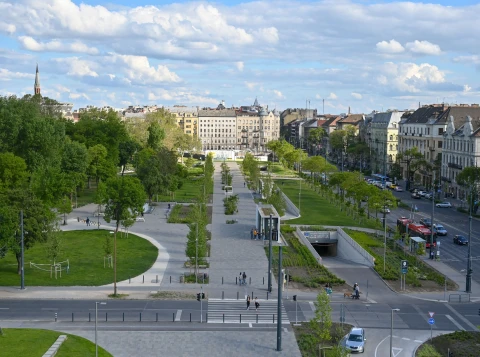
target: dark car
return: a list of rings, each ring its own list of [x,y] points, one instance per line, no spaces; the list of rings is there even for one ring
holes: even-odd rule
[[[429,218],[423,218],[419,220],[420,224],[425,225],[423,226],[430,227],[431,225],[431,219]]]
[[[455,244],[462,245],[468,245],[468,239],[465,237],[461,235],[455,235],[453,239],[453,243]]]

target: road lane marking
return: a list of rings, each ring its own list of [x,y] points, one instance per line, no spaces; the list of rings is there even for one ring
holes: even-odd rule
[[[385,338],[378,343],[375,349],[375,357],[377,357],[377,352],[378,348],[386,339],[390,337],[390,335],[387,335]]]
[[[57,308],[41,308],[42,311],[50,311],[55,310],[56,311],[59,309]]]
[[[392,351],[393,357],[397,357],[403,350],[404,349],[400,348],[392,347]]]
[[[175,317],[175,320],[176,322],[181,321],[182,310],[177,310]]]
[[[249,327],[252,328],[252,323],[249,323]]]
[[[314,303],[315,302],[309,302],[309,304],[311,308],[311,309],[314,313],[316,310]]]
[[[449,304],[445,303],[444,305],[449,309],[461,320],[467,325],[474,331],[478,331],[478,328],[474,325],[467,319],[459,313],[452,307]]]
[[[423,319],[428,323],[429,320],[427,316],[427,313],[421,310],[418,305],[412,305],[414,308]],[[438,328],[434,325],[432,325],[432,329],[436,329]]]
[[[11,308],[0,308],[0,310],[9,310]]]
[[[451,322],[455,324],[455,326],[460,330],[464,330],[462,331],[466,330],[454,319],[449,315],[447,315],[449,314],[445,315]]]
[[[410,338],[403,337],[402,340],[410,341]]]
[[[423,341],[419,340],[414,340],[414,342],[419,343],[423,343]]]

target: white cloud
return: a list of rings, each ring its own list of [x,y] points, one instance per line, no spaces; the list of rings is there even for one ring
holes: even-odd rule
[[[336,100],[338,98],[336,94],[332,92],[331,92],[327,98],[328,99],[332,100]]]
[[[273,90],[273,92],[277,98],[281,99],[285,99],[285,97],[282,93],[282,92],[277,90]]]
[[[439,45],[434,44],[427,41],[420,41],[416,40],[413,42],[409,42],[406,44],[406,48],[410,51],[417,54],[432,55],[437,55],[441,54],[441,50]]]
[[[67,74],[68,75],[82,77],[87,76],[94,77],[98,77],[97,72],[91,67],[96,67],[96,63],[76,57],[69,57],[65,58],[60,58],[54,59],[58,64],[66,68]]]
[[[139,82],[145,84],[150,83],[173,82],[179,82],[180,79],[176,73],[170,71],[167,66],[162,65],[158,65],[157,68],[151,66],[147,57],[143,56],[123,55],[113,54],[112,58],[115,63],[118,60],[127,65],[124,70],[127,78],[133,82]]]
[[[63,43],[57,40],[53,40],[49,42],[38,42],[33,38],[29,36],[20,36],[18,39],[24,48],[31,51],[40,52],[46,51],[61,52],[67,52],[84,53],[92,55],[96,55],[100,52],[94,47],[89,47],[85,44],[78,41],[68,44]]]
[[[352,92],[351,95],[352,97],[359,100],[363,98],[363,97],[360,93]]]
[[[438,68],[437,66],[426,63],[418,65],[414,63],[399,63],[387,62],[379,69],[382,74],[377,77],[379,83],[401,91],[413,93],[420,92],[422,88],[429,84],[437,84],[445,82],[445,73]]]
[[[0,21],[0,31],[3,32],[8,33],[6,34],[12,35],[16,30],[16,26],[13,24],[1,23]]]
[[[249,82],[245,81],[244,83],[246,87],[250,90],[254,90],[258,85],[259,87],[259,83],[251,82]]]
[[[189,91],[183,90],[173,90],[157,89],[149,92],[147,97],[150,102],[159,100],[172,101],[177,103],[181,103],[201,106],[204,105],[218,105],[219,99],[207,97],[200,94],[196,94]]]
[[[244,62],[238,61],[240,62],[236,62],[235,64],[237,68],[239,71],[243,71],[244,67]]]
[[[9,70],[4,68],[0,68],[0,80],[7,81],[9,81],[13,79],[23,79],[27,78],[31,79],[35,77],[34,76],[33,74],[17,72],[13,72]]]
[[[398,42],[393,39],[389,41],[382,41],[377,43],[376,46],[377,51],[384,53],[391,54],[400,53],[404,52],[405,48]]]
[[[83,98],[87,100],[90,100],[90,97],[84,93],[70,93],[69,96],[69,98],[75,100],[81,98]]]
[[[471,87],[467,84],[466,83],[463,87],[464,92],[470,92],[472,88],[473,87]]]

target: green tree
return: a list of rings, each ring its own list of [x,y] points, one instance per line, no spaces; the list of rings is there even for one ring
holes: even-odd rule
[[[425,165],[425,160],[423,155],[416,146],[403,152],[402,152],[397,155],[397,159],[398,161],[406,164],[406,170],[407,174],[406,181],[407,179],[406,186],[406,190],[409,190],[411,184],[414,180],[414,176],[415,172]]]
[[[456,182],[460,185],[464,187],[469,190],[467,198],[472,212],[475,212],[475,203],[478,199],[479,193],[479,188],[478,188],[480,180],[480,168],[471,166],[469,167],[465,167],[456,177]]]
[[[157,151],[162,147],[162,143],[165,138],[165,131],[160,125],[158,122],[154,121],[150,125],[147,130],[148,130],[148,134],[147,145],[150,148],[155,151]]]
[[[316,148],[321,144],[324,138],[328,136],[328,135],[325,129],[321,127],[319,127],[309,131],[308,139],[308,143],[312,146]]]
[[[105,215],[104,217],[107,222],[115,221],[114,242],[114,253],[113,257],[114,273],[114,295],[117,295],[117,276],[116,278],[117,256],[116,241],[117,235],[121,222],[128,219],[135,218],[139,213],[143,211],[143,206],[145,202],[146,195],[142,185],[138,178],[129,176],[122,176],[120,177],[112,177],[107,180],[104,200],[105,206]]]
[[[77,188],[83,186],[87,176],[86,172],[88,163],[87,152],[85,145],[71,140],[67,138],[62,155],[61,168],[63,175],[65,194],[70,194],[70,200],[73,200],[72,194],[77,192]]]
[[[46,253],[47,257],[52,263],[52,265],[55,265],[59,257],[62,253],[62,246],[61,231],[56,227],[49,232],[46,243],[45,248]]]
[[[90,187],[90,181],[93,177],[98,185],[101,180],[105,180],[110,177],[114,176],[116,172],[115,166],[108,160],[108,155],[106,147],[101,144],[96,144],[98,145],[93,146],[88,149],[87,160],[88,187]]]
[[[332,325],[331,315],[332,309],[330,303],[330,299],[326,291],[322,289],[320,293],[317,296],[317,298],[314,304],[316,308],[314,318],[310,321],[310,325],[313,333],[319,343],[323,345],[331,340],[331,335],[330,333]]]
[[[12,153],[0,153],[0,188],[8,189],[12,189],[20,187],[24,187],[28,181],[29,174],[27,170],[27,166],[24,159],[20,157],[16,156]]]
[[[133,164],[134,159],[135,155],[141,148],[140,144],[136,141],[132,139],[127,140],[119,144],[119,165],[121,169],[121,173],[123,177],[126,168],[128,164]]]
[[[64,196],[64,198],[59,201],[57,208],[59,213],[62,214],[63,214],[64,218],[63,221],[63,225],[67,225],[66,215],[72,212],[72,203],[68,196]]]
[[[206,242],[207,240],[206,227],[207,223],[206,206],[198,203],[190,206],[191,208],[189,215],[192,222],[195,222],[188,225],[189,229],[189,233],[187,235],[187,240],[185,252],[190,262],[190,267],[197,267],[197,256],[198,258],[198,265],[204,263],[207,252],[207,246]],[[195,269],[196,276],[198,273],[197,269]]]

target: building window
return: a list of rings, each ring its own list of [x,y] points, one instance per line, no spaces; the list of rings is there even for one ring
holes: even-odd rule
[[[439,128],[438,131],[438,135],[443,135],[444,131],[444,128]]]

